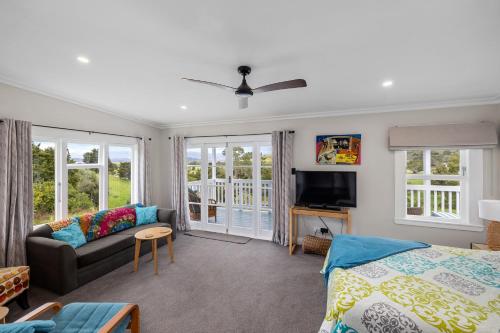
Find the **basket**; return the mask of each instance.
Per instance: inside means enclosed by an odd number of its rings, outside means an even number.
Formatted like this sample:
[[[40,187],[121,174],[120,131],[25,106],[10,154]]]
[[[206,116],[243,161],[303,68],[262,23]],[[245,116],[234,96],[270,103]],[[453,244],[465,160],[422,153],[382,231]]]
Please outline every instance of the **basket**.
[[[492,221],[489,222],[487,233],[487,244],[489,248],[493,250],[498,251],[500,250],[500,222]]]
[[[303,238],[302,247],[303,253],[307,253],[318,254],[325,256],[326,256],[331,244],[331,240],[326,238],[322,238],[315,236],[311,235],[307,235]]]

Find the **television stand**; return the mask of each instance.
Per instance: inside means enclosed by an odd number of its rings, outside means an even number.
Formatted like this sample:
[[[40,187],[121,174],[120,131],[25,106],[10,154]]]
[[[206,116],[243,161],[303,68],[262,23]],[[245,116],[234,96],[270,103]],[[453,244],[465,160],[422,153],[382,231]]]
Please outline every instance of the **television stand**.
[[[335,218],[341,220],[341,222],[346,224],[346,233],[350,235],[352,231],[351,214],[349,208],[344,208],[339,211],[328,209],[320,209],[308,207],[292,206],[289,210],[289,251],[289,255],[293,255],[293,253],[297,245],[298,231],[298,216],[309,216],[320,217]]]

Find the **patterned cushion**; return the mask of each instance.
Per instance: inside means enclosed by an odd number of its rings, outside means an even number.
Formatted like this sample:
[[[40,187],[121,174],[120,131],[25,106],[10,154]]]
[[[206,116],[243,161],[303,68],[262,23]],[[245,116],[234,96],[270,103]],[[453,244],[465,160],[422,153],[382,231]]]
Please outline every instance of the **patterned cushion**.
[[[29,266],[20,266],[18,267],[14,267],[0,268],[0,305],[4,304],[11,299],[22,293],[25,290],[29,288]]]
[[[66,218],[68,219],[65,219],[48,223],[47,224],[52,230],[54,232],[58,231],[70,225],[71,223],[71,218]]]
[[[109,210],[104,210],[94,214],[87,232],[87,241],[90,241],[101,238],[113,233],[121,231],[135,226],[136,222],[136,213],[134,208],[122,207]],[[83,226],[82,229],[85,233]]]

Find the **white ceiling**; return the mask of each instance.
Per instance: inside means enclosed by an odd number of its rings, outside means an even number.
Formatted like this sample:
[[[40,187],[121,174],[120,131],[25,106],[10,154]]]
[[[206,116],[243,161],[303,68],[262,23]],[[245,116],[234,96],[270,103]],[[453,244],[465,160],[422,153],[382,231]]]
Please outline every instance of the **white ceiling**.
[[[379,0],[311,1],[271,0],[151,1],[144,0],[84,1],[53,0],[41,1],[1,0],[0,5],[0,80],[9,83],[125,116],[164,126],[209,122],[307,116],[406,109],[417,107],[489,103],[500,98],[500,0],[445,0],[423,1]],[[180,80],[183,76],[237,86],[241,80],[235,69],[242,64],[252,65],[253,70],[247,81],[253,87],[288,79],[303,78],[309,83],[307,88],[261,94],[251,98],[248,110],[238,110],[236,97],[229,92]],[[90,65],[83,65],[75,60],[81,54],[91,59]],[[391,78],[395,85],[389,89],[381,88],[381,81]],[[187,105],[187,110],[180,109],[180,105]]]

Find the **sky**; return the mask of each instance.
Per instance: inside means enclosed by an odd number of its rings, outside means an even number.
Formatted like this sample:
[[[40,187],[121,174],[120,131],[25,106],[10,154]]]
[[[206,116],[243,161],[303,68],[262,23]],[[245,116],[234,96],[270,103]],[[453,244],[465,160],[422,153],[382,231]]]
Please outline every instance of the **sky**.
[[[70,153],[71,157],[77,161],[82,161],[84,153],[89,152],[95,148],[99,149],[99,145],[91,144],[68,143],[68,149]],[[109,149],[109,156],[112,162],[117,162],[130,161],[132,156],[132,151],[130,147],[110,146]],[[34,142],[36,145],[40,144],[40,148],[44,149],[50,147],[54,148],[56,143],[48,142]]]
[[[201,149],[199,148],[188,148],[187,151],[187,159],[190,160],[200,160],[201,158]],[[261,149],[261,153],[264,155],[271,155],[272,151],[272,150],[271,146],[262,146]],[[224,160],[225,156],[221,153],[223,152],[223,148],[220,148],[216,150],[216,156],[218,161]]]

